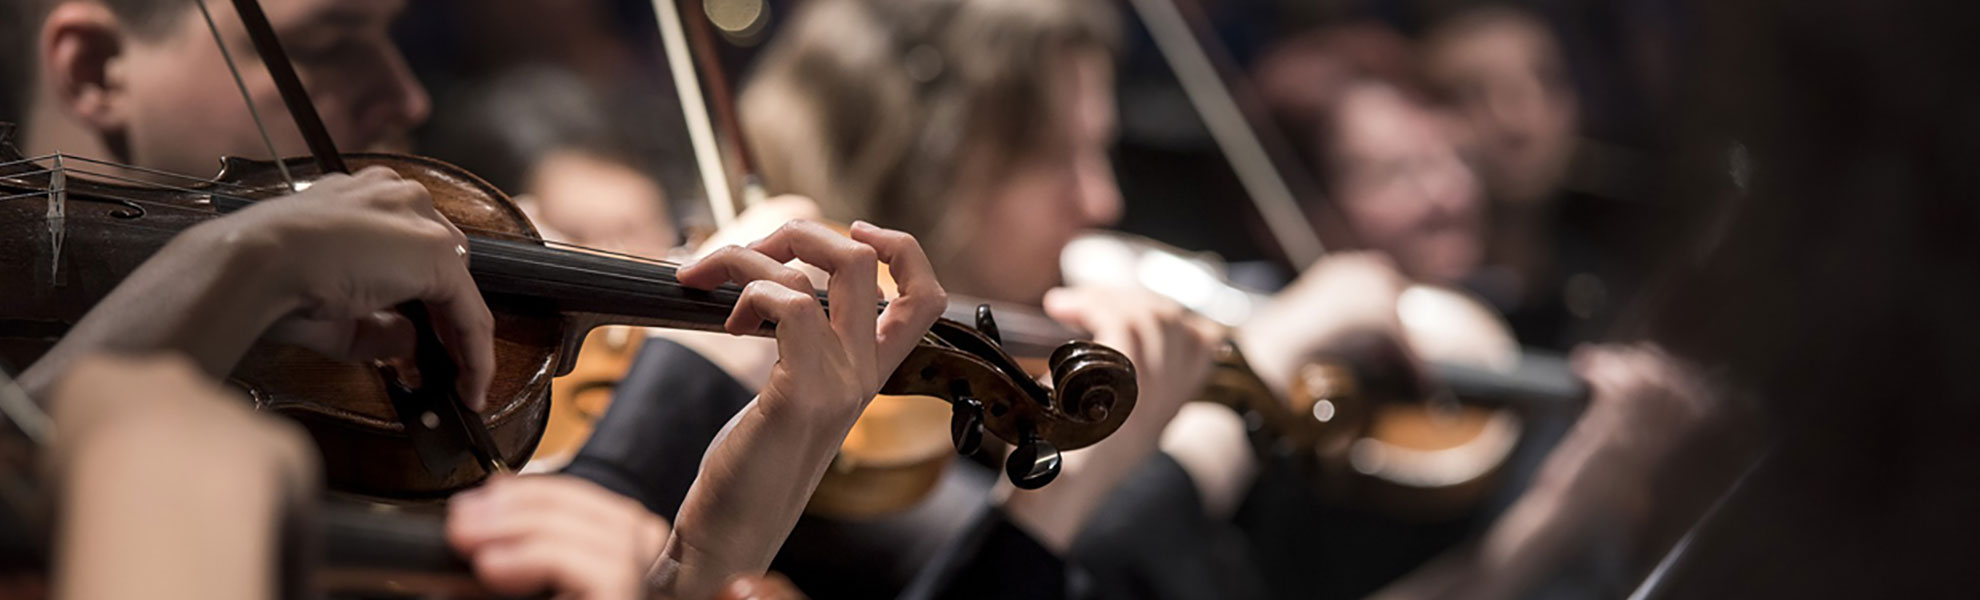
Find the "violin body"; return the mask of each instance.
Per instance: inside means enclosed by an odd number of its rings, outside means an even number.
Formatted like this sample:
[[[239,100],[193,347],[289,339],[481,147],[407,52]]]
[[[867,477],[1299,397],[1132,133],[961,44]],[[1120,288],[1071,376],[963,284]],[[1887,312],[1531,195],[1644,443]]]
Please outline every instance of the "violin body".
[[[176,191],[67,176],[60,222],[47,217],[50,202],[20,197],[0,204],[0,277],[18,291],[0,296],[0,345],[8,362],[30,365],[120,282],[179,232],[221,215],[212,193],[221,188],[252,200],[284,194],[287,188],[273,162],[227,159],[215,183]],[[339,362],[301,348],[264,343],[251,350],[227,379],[261,409],[283,414],[303,425],[324,453],[325,476],[332,489],[369,496],[404,499],[440,498],[486,477],[470,456],[459,456],[450,469],[428,469],[388,397],[383,372],[371,366]],[[504,459],[517,466],[528,459],[544,428],[551,372],[560,365],[572,323],[562,315],[491,296],[489,305],[495,316],[497,373],[489,391],[491,410],[482,415]],[[408,156],[361,154],[346,156],[354,168],[383,165],[428,188],[437,210],[462,227],[534,238],[534,230],[513,202],[482,180],[439,161]],[[50,188],[51,173],[0,175],[0,186],[13,193]],[[302,175],[315,173],[307,160],[291,159],[289,169]],[[30,163],[13,171],[21,173],[43,170]]]
[[[1243,366],[1243,358],[1229,345],[1220,351],[1216,367],[1198,400],[1225,404],[1247,417],[1255,444],[1262,452],[1292,460],[1322,495],[1344,503],[1373,507],[1407,518],[1438,519],[1469,509],[1490,492],[1524,432],[1520,408],[1544,410],[1576,409],[1587,389],[1557,358],[1524,352],[1503,320],[1486,305],[1463,292],[1416,283],[1403,292],[1396,306],[1406,340],[1433,377],[1455,394],[1438,403],[1425,400],[1434,395],[1380,357],[1346,357],[1306,363],[1289,383],[1289,397],[1279,398]],[[1138,286],[1160,294],[1164,291],[1136,277],[1156,266],[1165,278],[1187,282],[1191,297],[1171,297],[1226,325],[1235,325],[1266,298],[1228,283],[1219,264],[1142,238],[1111,232],[1087,235],[1072,244],[1065,257],[1065,272],[1077,282]]]

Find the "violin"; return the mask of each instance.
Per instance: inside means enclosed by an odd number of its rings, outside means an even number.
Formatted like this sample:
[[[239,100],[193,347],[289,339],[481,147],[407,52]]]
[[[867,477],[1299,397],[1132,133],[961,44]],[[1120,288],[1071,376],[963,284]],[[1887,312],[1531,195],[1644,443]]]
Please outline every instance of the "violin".
[[[494,454],[513,465],[525,462],[542,432],[551,377],[568,372],[585,331],[609,323],[719,331],[742,290],[732,285],[705,292],[680,285],[670,265],[545,246],[514,202],[478,178],[439,161],[411,156],[355,153],[344,158],[355,167],[384,166],[429,188],[438,211],[470,235],[471,271],[496,318],[497,373],[491,387],[489,411],[469,418],[486,429]],[[114,183],[115,175],[69,165],[85,160],[65,156],[48,168],[22,157],[0,136],[0,195],[12,199],[0,203],[0,279],[25,292],[0,298],[1,342],[9,358],[25,365],[47,349],[101,297],[179,231],[289,190],[273,163],[230,158],[217,178],[183,187]],[[274,346],[251,352],[229,379],[261,408],[295,418],[324,450],[326,475],[333,490],[396,499],[440,498],[486,477],[469,449],[471,432],[445,429],[438,410],[407,415],[393,404],[385,376],[370,366],[338,363],[297,348]],[[1135,397],[1133,366],[1117,352],[1091,343],[1069,343],[1054,353],[1052,387],[1035,382],[992,339],[961,323],[941,321],[883,386],[882,393],[933,396],[963,407],[972,425],[1029,451],[1030,464],[1011,463],[1014,483],[1030,488],[1045,484],[1057,473],[1058,452],[1092,444],[1118,428],[1131,411]],[[286,168],[305,177],[317,173],[307,159],[291,159]],[[48,218],[52,206],[63,218]]]
[[[1232,345],[1221,349],[1205,393],[1199,399],[1231,407],[1245,417],[1258,452],[1290,461],[1326,497],[1379,508],[1406,516],[1429,517],[1452,514],[1482,499],[1523,432],[1522,413],[1580,410],[1588,389],[1559,355],[1522,349],[1501,317],[1470,295],[1447,288],[1418,283],[1407,288],[1396,302],[1401,333],[1424,372],[1419,374],[1393,356],[1323,357],[1298,366],[1282,398],[1232,364],[1243,361]],[[1087,234],[1070,245],[1063,258],[1069,282],[1136,287],[1166,296],[1226,325],[1236,326],[1270,298],[1227,281],[1218,262],[1141,238],[1112,232]]]

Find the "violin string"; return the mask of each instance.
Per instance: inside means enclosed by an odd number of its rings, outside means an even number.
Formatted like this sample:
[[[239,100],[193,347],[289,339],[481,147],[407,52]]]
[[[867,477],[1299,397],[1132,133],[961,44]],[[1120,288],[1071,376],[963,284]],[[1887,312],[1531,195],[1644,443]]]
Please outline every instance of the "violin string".
[[[37,197],[48,196],[52,194],[52,190],[42,189],[37,189],[37,191],[26,192],[0,196],[0,201],[32,197]]]
[[[648,285],[680,285],[677,276],[678,263],[561,241],[536,239],[516,233],[456,224],[461,231],[486,238],[538,244],[548,249],[592,255],[596,257],[620,261],[654,269],[653,273],[639,273],[633,270],[609,271],[575,264],[563,257],[547,254],[531,254],[519,258],[525,265],[560,268],[593,276],[624,279]],[[63,165],[59,170],[122,183],[151,186],[171,191],[194,194],[204,194],[250,203],[259,201],[247,197],[169,184],[161,184],[98,170]],[[211,179],[204,179],[83,157],[66,157],[86,163],[128,169],[218,186],[245,189],[244,185]],[[118,197],[117,200],[148,208],[159,208],[181,211],[198,211],[195,207],[131,197]],[[0,200],[51,196],[55,191],[45,186],[29,186],[33,191],[0,196]],[[0,168],[47,160],[56,156],[52,155],[0,162]],[[43,167],[35,170],[5,174],[10,177],[23,177],[54,173],[58,168]],[[821,303],[826,303],[826,293],[813,290]],[[153,230],[168,229],[164,227],[146,227]],[[887,303],[883,301],[878,304],[883,308]],[[135,223],[126,223],[130,226],[140,226]]]
[[[253,202],[253,199],[238,195],[165,184],[157,184],[139,179],[98,171],[69,167],[62,170],[63,173],[76,173],[120,183],[150,186],[166,190],[192,194],[205,194],[234,201]],[[141,206],[170,208],[184,210],[191,209],[183,205],[133,197],[111,197],[115,199]],[[24,186],[34,190],[30,195],[48,195],[55,191],[46,186],[31,186]],[[53,169],[27,173],[34,174],[53,173]]]
[[[544,245],[602,255],[660,266],[675,267],[677,263],[589,246],[553,240],[539,240],[508,232],[455,224],[463,233],[476,233],[491,237],[540,243]],[[181,174],[77,156],[68,156],[69,159],[112,168],[133,170],[148,174],[169,177],[199,184],[225,187],[242,192],[251,191],[246,185],[210,178],[199,178]],[[70,172],[108,179],[122,183],[157,186],[186,193],[215,193],[211,191],[156,183],[102,172],[71,167],[64,167]],[[0,168],[15,166],[47,160],[56,156],[52,154],[1,162]],[[7,176],[30,176],[49,173],[52,169],[44,167],[34,171],[0,174]],[[227,199],[250,202],[256,200],[241,196],[226,195]],[[143,200],[132,198],[118,198],[138,204],[153,204]],[[183,208],[177,205],[165,204],[163,206]]]
[[[134,165],[120,163],[76,155],[59,154],[64,160],[81,162],[101,166],[170,178],[194,184],[218,186],[244,191],[250,189],[244,185],[215,178],[204,178]],[[10,167],[32,163],[40,167],[40,162],[54,159],[58,154],[46,154],[34,157],[21,158],[0,163],[0,168]],[[127,179],[122,180],[145,185],[159,185],[152,182]],[[64,167],[69,170],[89,174],[94,174],[71,167]],[[10,173],[0,173],[0,175],[18,175]]]
[[[46,174],[79,174],[106,180],[111,182],[157,188],[191,194],[207,194],[235,201],[252,202],[252,198],[231,194],[170,184],[164,184],[102,171],[69,166],[56,167],[44,167],[34,170],[0,174],[9,177],[24,177]],[[126,168],[142,171],[151,171],[82,157],[59,155],[63,159],[110,166],[116,168]],[[175,207],[179,205],[128,197],[117,197],[116,199],[136,204]],[[193,181],[245,191],[247,186],[223,181],[194,179]],[[159,174],[191,179],[184,176],[161,171],[152,171]],[[44,193],[52,191],[45,187],[30,186],[26,186]],[[7,164],[20,164],[20,160]]]
[[[508,232],[485,231],[484,236],[534,244],[544,244],[543,250],[560,250],[556,245],[600,253],[595,258],[617,260],[652,269],[653,273],[641,273],[636,270],[609,271],[568,261],[555,260],[556,255],[532,252],[513,258],[526,265],[556,268],[604,279],[617,279],[657,286],[682,286],[677,277],[677,265],[668,261],[585,247],[574,244],[534,239]],[[707,308],[733,310],[735,302],[717,299],[699,300],[678,298],[673,300]],[[197,210],[186,206],[127,198],[118,199],[135,204],[179,210]],[[140,221],[119,221],[118,226],[153,231],[173,231],[173,227],[148,225]],[[49,195],[54,192],[45,188],[26,193],[0,196],[0,200]],[[923,335],[923,342],[942,347],[953,347],[949,342],[931,332]],[[830,305],[827,291],[813,290],[813,295],[821,305],[829,309]],[[730,283],[718,286],[717,290],[740,295],[743,287]],[[593,290],[606,291],[614,289],[601,285],[585,285]],[[875,306],[883,311],[890,303],[881,299]],[[486,231],[470,227],[463,230]]]
[[[673,267],[678,265],[673,262],[555,240],[538,240],[513,233],[456,224],[457,228],[466,233],[475,233],[490,237],[533,242],[550,246],[661,266]],[[236,201],[255,202],[253,198],[166,184],[160,184],[105,172],[74,167],[64,167],[64,171],[106,179],[117,182],[160,187],[174,191],[198,194],[212,194]],[[168,172],[82,157],[68,156],[71,160],[171,177],[201,184],[220,186],[247,192],[248,187],[241,184],[214,179],[204,179]],[[48,160],[56,155],[50,155],[0,162],[0,168],[32,163],[39,165],[39,161]],[[135,204],[185,209],[180,205],[130,198],[118,198]],[[2,174],[6,176],[23,177],[52,173],[54,168],[44,167],[35,170]],[[50,191],[44,187],[36,187],[39,191],[0,197],[0,200],[45,195]]]
[[[133,198],[114,198],[115,200],[146,209],[162,209],[186,212],[207,212],[198,207]],[[37,197],[46,198],[55,196],[57,191],[44,186],[36,186],[32,191],[13,194],[6,196],[0,196],[0,200],[6,200]],[[215,194],[219,197],[232,199],[236,197],[223,194]]]
[[[677,265],[667,261],[589,248],[572,244],[534,239],[508,232],[489,231],[466,226],[462,231],[475,233],[481,237],[544,245],[542,249],[572,252],[563,248],[578,248],[597,258],[620,261],[653,270],[645,273],[630,269],[610,270],[578,264],[570,260],[557,260],[570,257],[539,253],[530,253],[510,258],[528,266],[555,268],[605,279],[615,279],[656,286],[678,286]],[[133,199],[120,199],[137,205],[183,211],[195,211],[199,209],[182,205]],[[5,196],[0,196],[0,200],[49,196],[53,192],[45,188],[39,188],[35,191]],[[165,226],[149,226],[136,222],[121,222],[121,226],[157,231],[173,229]],[[813,290],[821,303],[829,305],[824,292]],[[728,306],[730,303],[702,303],[711,306]],[[600,291],[612,289],[602,286],[587,286]],[[728,291],[740,292],[739,287]],[[887,304],[883,301],[879,305],[883,307]]]

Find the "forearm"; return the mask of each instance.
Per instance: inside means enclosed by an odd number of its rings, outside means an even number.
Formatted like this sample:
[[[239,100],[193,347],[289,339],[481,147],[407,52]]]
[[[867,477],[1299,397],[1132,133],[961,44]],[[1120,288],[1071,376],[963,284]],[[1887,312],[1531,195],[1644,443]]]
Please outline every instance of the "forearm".
[[[202,226],[180,235],[130,275],[91,310],[47,354],[22,373],[19,381],[32,396],[42,397],[78,357],[98,353],[129,354],[172,350],[186,355],[210,375],[225,375],[267,327],[295,308],[295,301],[281,293],[276,275],[277,261],[266,244]]]
[[[716,442],[704,462],[701,473],[676,519],[675,528],[657,568],[656,581],[670,598],[708,598],[733,576],[763,573],[796,522],[858,413],[842,415],[822,414],[797,418],[766,414],[760,400],[745,408]]]
[[[54,598],[242,599],[273,598],[277,587],[274,571],[277,549],[276,528],[281,502],[278,475],[250,456],[238,461],[197,452],[177,452],[156,443],[195,444],[199,441],[173,440],[176,433],[149,428],[145,431],[108,431],[100,438],[105,441],[80,450],[70,460],[64,489]],[[189,470],[173,463],[204,457],[211,468]]]

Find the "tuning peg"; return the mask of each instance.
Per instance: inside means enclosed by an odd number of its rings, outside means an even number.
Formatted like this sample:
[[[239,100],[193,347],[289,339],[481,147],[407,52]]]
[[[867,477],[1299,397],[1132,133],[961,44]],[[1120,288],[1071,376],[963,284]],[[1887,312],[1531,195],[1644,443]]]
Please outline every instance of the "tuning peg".
[[[987,304],[979,304],[976,308],[976,329],[995,343],[1002,345],[1001,335],[994,318],[991,306]]]
[[[1005,468],[1006,473],[1012,483],[1018,488],[1029,490],[1041,488],[1055,479],[1061,471],[1062,463],[1061,453],[1055,446],[1027,430],[1023,439],[1007,458]]]
[[[965,396],[958,399],[952,409],[951,431],[953,444],[959,454],[966,455],[974,454],[980,447],[984,432],[983,405],[977,399]]]

